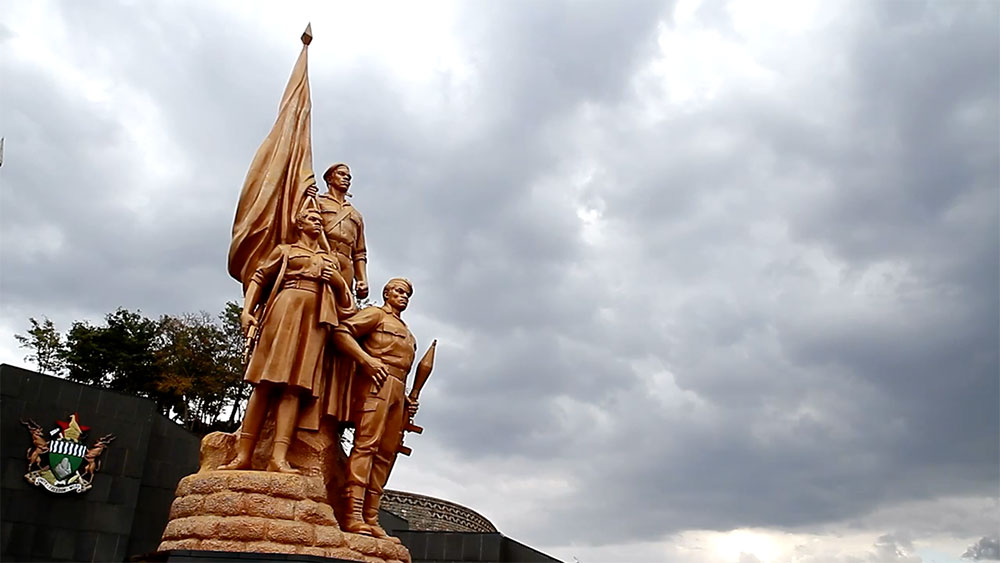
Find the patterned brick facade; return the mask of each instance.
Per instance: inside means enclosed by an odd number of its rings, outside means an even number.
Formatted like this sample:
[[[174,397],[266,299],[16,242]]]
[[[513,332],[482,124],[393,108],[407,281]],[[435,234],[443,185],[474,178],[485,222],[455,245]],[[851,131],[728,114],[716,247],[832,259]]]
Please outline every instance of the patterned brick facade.
[[[418,494],[393,490],[385,490],[381,502],[381,508],[407,521],[409,525],[409,530],[419,531],[465,532],[496,533],[497,529],[491,522],[478,513],[466,507],[444,500]]]

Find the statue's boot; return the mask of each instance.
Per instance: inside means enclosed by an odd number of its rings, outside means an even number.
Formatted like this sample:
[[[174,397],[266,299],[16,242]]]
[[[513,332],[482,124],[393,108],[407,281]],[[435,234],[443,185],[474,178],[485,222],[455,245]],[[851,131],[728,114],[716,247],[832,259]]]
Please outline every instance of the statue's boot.
[[[358,534],[373,535],[372,529],[364,520],[363,513],[365,496],[364,498],[365,491],[364,487],[355,485],[348,485],[346,498],[347,502],[347,509],[346,520],[341,527],[343,531]]]
[[[300,471],[289,464],[286,458],[290,443],[290,439],[286,438],[275,438],[272,452],[272,456],[268,464],[267,470],[289,474],[301,474]]]
[[[255,437],[253,433],[240,432],[236,448],[237,454],[234,460],[226,464],[221,465],[216,469],[223,470],[227,470],[248,469],[251,464],[252,453],[255,442]]]
[[[390,536],[379,524],[378,516],[380,503],[381,493],[369,490],[367,491],[363,511],[364,522],[368,525],[374,537],[389,539],[400,544],[400,539]]]

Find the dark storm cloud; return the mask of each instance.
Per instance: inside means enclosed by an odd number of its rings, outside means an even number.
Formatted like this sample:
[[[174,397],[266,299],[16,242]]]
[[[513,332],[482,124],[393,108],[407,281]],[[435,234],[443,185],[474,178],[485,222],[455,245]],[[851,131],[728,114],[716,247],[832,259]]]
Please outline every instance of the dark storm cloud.
[[[773,89],[727,85],[712,97],[688,103],[666,101],[672,84],[650,72],[659,32],[676,33],[669,3],[512,3],[464,5],[456,37],[469,76],[445,71],[427,85],[413,86],[373,59],[330,65],[311,47],[315,168],[346,160],[355,172],[354,202],[366,217],[373,294],[390,275],[406,274],[417,285],[408,318],[423,346],[441,337],[436,371],[422,398],[422,438],[458,466],[421,458],[430,470],[453,475],[479,467],[499,482],[535,475],[563,482],[566,489],[511,497],[531,518],[495,523],[530,544],[654,540],[681,529],[774,526],[801,529],[864,515],[882,506],[945,495],[990,495],[997,483],[998,199],[998,13],[994,3],[960,6],[845,3],[840,32],[793,37],[777,59],[765,59]],[[2,191],[4,316],[11,322],[64,309],[97,317],[119,305],[155,313],[218,309],[239,290],[224,269],[233,209],[250,157],[269,128],[297,48],[292,38],[251,40],[249,28],[209,7],[181,10],[154,3],[101,10],[60,3],[70,43],[82,46],[66,59],[114,77],[146,114],[117,113],[24,62],[5,60],[3,132],[8,141]],[[138,122],[157,129],[167,147],[164,172],[149,173],[128,127]],[[740,40],[731,14],[719,3],[705,3],[694,16],[732,40]],[[35,232],[51,233],[49,246],[33,240]],[[908,540],[888,535],[878,549]]]
[[[492,456],[523,452],[540,455],[556,446],[567,429],[558,429],[550,402],[557,395],[598,397],[608,383],[592,370],[579,370],[579,361],[600,357],[591,367],[606,366],[610,376],[612,360],[606,351],[592,352],[590,342],[581,350],[573,349],[573,339],[560,334],[578,321],[586,327],[603,290],[577,278],[573,268],[580,251],[575,208],[554,206],[546,190],[558,191],[562,185],[544,186],[545,175],[555,173],[547,133],[574,105],[593,98],[612,99],[622,94],[630,72],[655,43],[656,18],[665,8],[649,3],[626,4],[617,9],[591,4],[569,8],[553,3],[539,13],[506,6],[491,18],[475,13],[473,30],[464,40],[480,74],[482,95],[473,106],[488,126],[461,145],[420,142],[392,155],[400,185],[386,187],[386,202],[363,208],[369,225],[397,221],[401,215],[415,218],[414,233],[398,231],[373,235],[372,243],[390,263],[402,264],[400,270],[430,271],[435,283],[420,290],[421,309],[457,326],[472,328],[473,344],[467,354],[454,358],[454,382],[444,375],[439,381],[449,401],[443,412],[451,420],[469,420],[465,425],[444,424],[449,430],[441,437]],[[485,443],[481,436],[498,430],[498,443]],[[428,175],[428,157],[439,165]],[[554,18],[562,22],[555,31],[548,23]],[[357,197],[378,201],[378,193]]]
[[[467,45],[471,50],[478,67],[488,71],[484,84],[492,91],[488,101],[493,103],[492,109],[514,129],[532,128],[566,110],[578,101],[613,102],[627,89],[629,79],[636,66],[655,53],[655,34],[658,22],[669,15],[672,3],[637,0],[613,4],[602,3],[551,2],[540,5],[523,0],[485,7],[469,4],[462,22],[468,22]]]
[[[61,53],[72,65],[99,77],[117,101],[126,90],[127,98],[141,101],[138,110],[84,97],[63,77],[42,74],[26,65],[22,68],[9,56],[9,88],[5,88],[8,149],[4,194],[5,266],[3,274],[6,307],[15,307],[19,315],[49,315],[68,324],[70,314],[98,317],[118,306],[142,309],[150,315],[196,309],[219,310],[224,300],[238,297],[238,287],[223,276],[207,275],[224,264],[231,212],[246,168],[245,159],[269,128],[282,86],[283,61],[271,59],[273,70],[258,60],[254,68],[271,70],[272,84],[260,85],[260,75],[236,71],[244,59],[230,25],[195,27],[195,20],[159,5],[126,7],[109,18],[109,12],[66,5],[60,22],[67,32],[65,46],[82,46]],[[153,163],[142,164],[142,153],[127,129],[136,124],[152,129],[180,151],[152,155]],[[23,255],[12,241],[35,235],[37,219],[61,242],[54,256]],[[151,165],[172,170],[171,180],[155,185],[150,197]],[[241,111],[255,103],[261,103],[258,111]],[[237,88],[234,79],[241,73],[244,77]],[[47,303],[32,303],[41,294]]]
[[[997,137],[998,55],[1000,51],[995,4],[927,9],[921,19],[910,13],[888,29],[872,26],[863,29],[853,46],[855,115],[848,128],[869,155],[855,154],[856,165],[831,170],[837,190],[796,227],[807,236],[816,236],[856,269],[883,259],[906,263],[910,280],[899,288],[898,307],[885,319],[871,318],[868,331],[858,326],[815,324],[817,330],[797,332],[811,340],[811,351],[804,340],[790,335],[790,350],[813,361],[841,363],[891,397],[892,413],[906,420],[910,432],[895,444],[902,460],[912,465],[937,468],[936,488],[963,487],[957,483],[996,482],[997,435],[998,250],[997,187],[1000,180]],[[904,477],[896,487],[908,489],[905,494],[917,494],[935,471],[930,469],[911,484]],[[956,467],[955,459],[967,460],[970,464]]]
[[[971,546],[963,553],[962,557],[974,560],[1000,560],[1000,542],[994,537],[983,537],[975,544]]]
[[[946,494],[982,494],[997,483],[997,180],[997,32],[994,6],[985,5],[943,14],[933,10],[886,29],[863,23],[843,47],[853,54],[840,79],[841,112],[844,121],[831,125],[813,116],[827,110],[804,97],[796,107],[733,92],[716,105],[645,131],[617,126],[616,104],[608,103],[601,157],[614,190],[594,188],[606,200],[605,217],[646,249],[628,295],[603,296],[610,306],[634,316],[626,331],[671,370],[677,385],[709,403],[702,416],[675,418],[644,394],[642,384],[619,363],[605,369],[570,355],[563,370],[554,369],[544,335],[534,334],[496,375],[479,374],[483,381],[499,379],[552,396],[591,397],[624,396],[625,409],[591,398],[616,420],[615,432],[576,448],[582,438],[568,433],[559,438],[535,431],[538,447],[577,461],[572,472],[584,494],[553,510],[595,538],[653,538],[665,530],[698,527],[721,529],[751,525],[802,526],[862,514],[883,503]],[[838,263],[835,284],[845,288],[884,283],[886,293],[853,303],[823,303],[822,278],[809,279],[796,264],[768,263],[765,278],[733,268],[758,265],[742,256],[768,250],[746,245],[759,221],[783,223],[794,243],[817,247]],[[602,321],[586,314],[601,303],[601,297],[576,310],[565,328],[588,347],[621,358],[623,348],[610,348]],[[514,418],[538,416],[536,429],[555,426],[552,401],[504,390]],[[539,379],[598,379],[608,386],[602,393],[577,393],[574,384],[551,392],[518,371],[534,359]],[[488,432],[496,417],[485,414],[488,425],[464,418],[445,432],[465,441]],[[685,304],[673,309],[653,289],[690,291],[691,284],[709,286]],[[643,329],[663,323],[662,314],[683,316],[659,343]],[[613,506],[637,517],[608,520],[605,508]],[[579,532],[551,531],[557,541],[579,539]],[[799,193],[772,184],[775,180],[803,184]],[[509,443],[528,448],[522,439],[501,437],[499,446]],[[828,299],[851,299],[849,291],[830,294]],[[716,216],[705,210],[720,205],[729,212]],[[548,305],[539,299],[535,313],[543,317]],[[473,409],[450,408],[467,418]],[[622,253],[604,257],[628,263]]]

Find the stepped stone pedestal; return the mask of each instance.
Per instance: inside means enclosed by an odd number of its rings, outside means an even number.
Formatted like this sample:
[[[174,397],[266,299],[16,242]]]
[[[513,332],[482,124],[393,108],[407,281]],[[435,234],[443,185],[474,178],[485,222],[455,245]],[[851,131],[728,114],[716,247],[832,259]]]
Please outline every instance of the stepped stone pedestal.
[[[290,455],[298,448],[314,465],[298,465],[304,474],[297,475],[257,470],[215,470],[217,466],[232,457],[229,452],[235,443],[235,436],[215,432],[204,438],[202,444],[202,466],[198,473],[183,478],[178,485],[159,551],[184,550],[254,553],[297,554],[371,563],[410,563],[410,553],[395,539],[379,539],[369,536],[342,532],[338,525],[334,510],[329,501],[335,484],[325,480],[314,451],[299,439],[290,452],[289,459],[294,465],[296,456]],[[340,449],[338,444],[328,444],[327,452]],[[337,465],[336,459],[326,459],[325,466]],[[259,456],[255,455],[254,467],[258,465]],[[309,433],[313,439],[317,433]]]

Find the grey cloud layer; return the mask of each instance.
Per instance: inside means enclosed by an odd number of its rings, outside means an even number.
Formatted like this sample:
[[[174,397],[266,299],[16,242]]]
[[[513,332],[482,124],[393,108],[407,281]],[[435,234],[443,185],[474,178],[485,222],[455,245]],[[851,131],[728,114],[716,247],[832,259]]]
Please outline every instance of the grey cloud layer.
[[[530,471],[559,476],[568,486],[551,506],[532,496],[514,499],[537,516],[499,525],[529,543],[607,542],[658,538],[681,529],[750,526],[806,527],[863,515],[883,505],[947,495],[990,495],[998,482],[998,191],[998,13],[995,4],[931,5],[920,11],[851,3],[837,22],[847,33],[815,32],[768,61],[776,82],[772,90],[733,90],[682,108],[665,102],[667,85],[648,72],[662,24],[671,30],[671,6],[646,2],[572,4],[516,2],[461,13],[458,39],[474,78],[458,92],[454,77],[442,76],[440,91],[409,91],[379,66],[358,66],[348,76],[312,73],[316,166],[345,159],[356,172],[355,202],[367,218],[373,282],[404,273],[417,284],[410,318],[423,342],[431,325],[457,337],[441,343],[439,364],[420,415],[429,441],[468,465],[505,480]],[[165,3],[105,12],[66,6],[83,59],[96,60],[158,111],[162,133],[179,150],[174,175],[152,187],[142,211],[119,203],[149,178],[129,146],[128,117],[96,106],[32,67],[4,60],[4,132],[9,144],[3,173],[4,316],[50,314],[69,306],[98,315],[121,305],[158,313],[218,308],[238,290],[223,270],[232,208],[249,159],[268,127],[295,54],[291,43],[256,43],[207,7],[178,14]],[[31,241],[40,224],[63,242],[50,250],[10,251],[7,240]],[[710,2],[699,15],[731,38],[739,34]],[[136,24],[122,33],[121,17]]]

